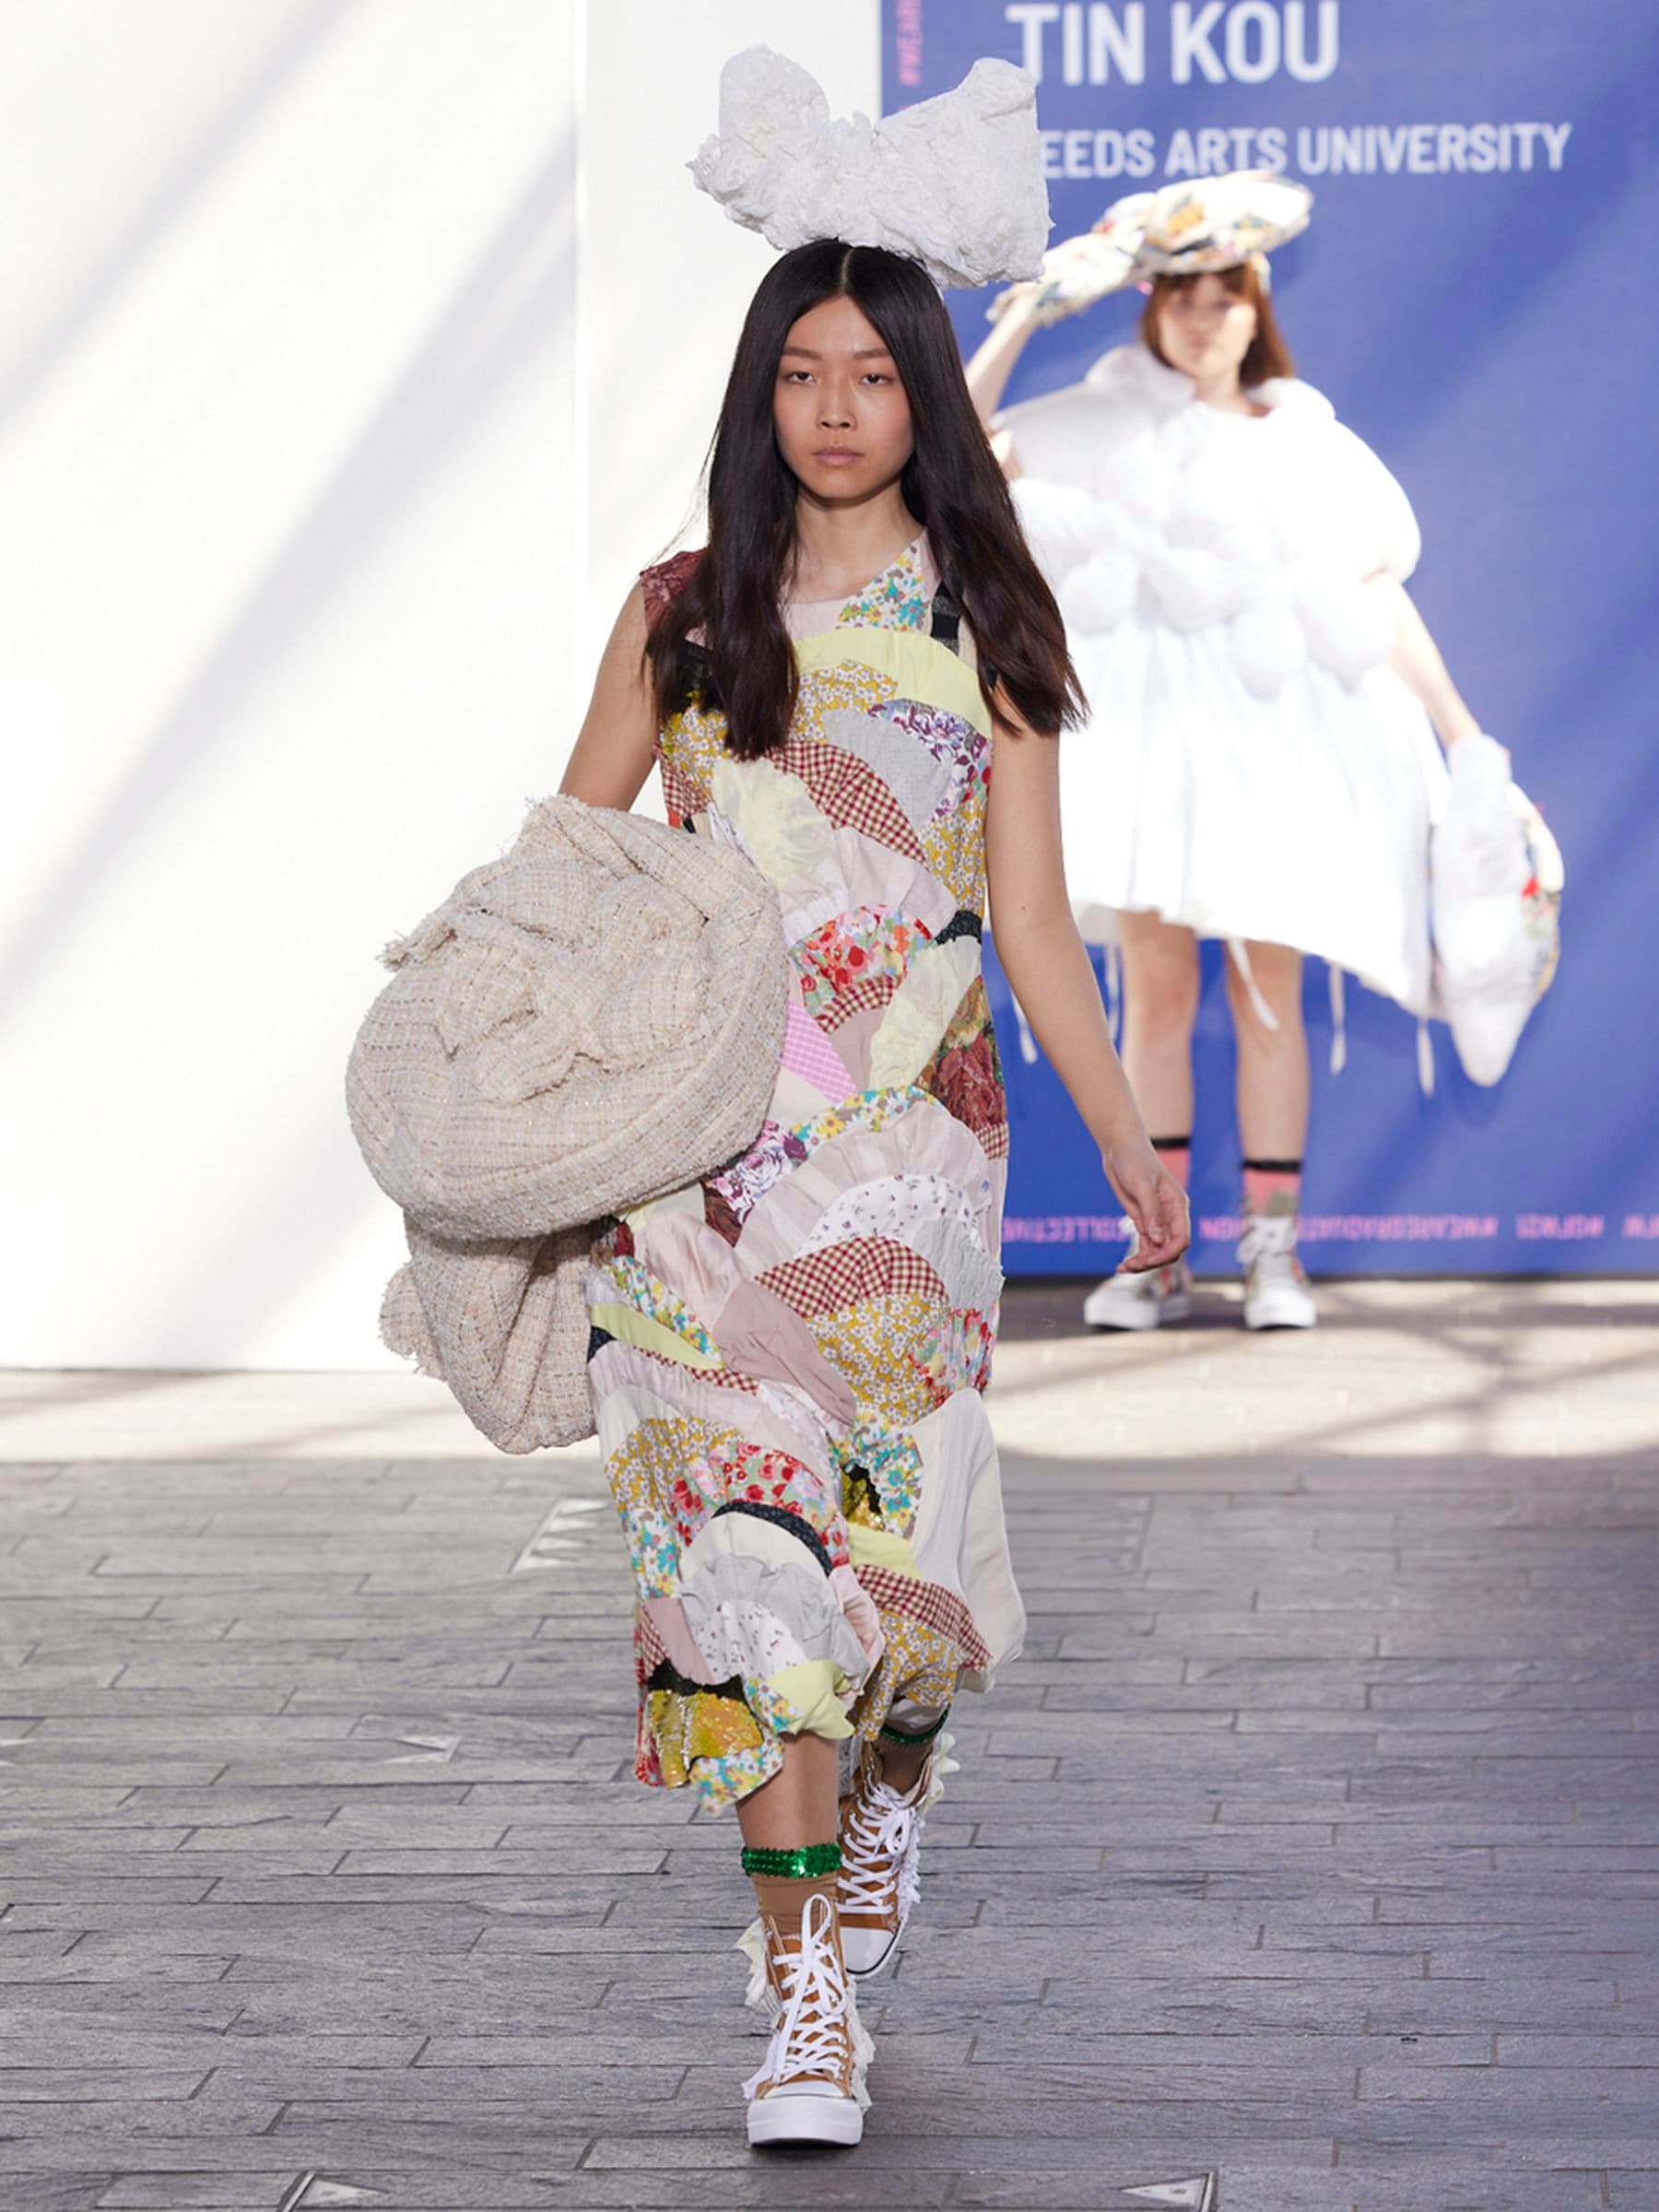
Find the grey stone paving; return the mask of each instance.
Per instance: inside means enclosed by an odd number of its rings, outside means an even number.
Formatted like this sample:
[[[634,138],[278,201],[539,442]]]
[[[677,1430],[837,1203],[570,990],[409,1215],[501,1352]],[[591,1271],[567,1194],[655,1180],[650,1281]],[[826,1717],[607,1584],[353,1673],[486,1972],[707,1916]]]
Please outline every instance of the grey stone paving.
[[[390,1381],[356,1432],[332,1377],[323,1441],[306,1441],[291,1379],[292,1452],[224,1455],[224,1394],[204,1389],[213,1455],[195,1456],[176,1391],[157,1458],[144,1378],[65,1379],[56,1453],[47,1378],[13,1393],[32,1457],[0,1465],[0,2205],[29,2212],[570,2207],[1197,2207],[1213,2175],[1225,2212],[1655,2212],[1659,2206],[1659,1288],[1335,1286],[1316,1336],[1245,1340],[1216,1292],[1193,1327],[1149,1341],[1100,1341],[1074,1328],[1069,1294],[1016,1292],[994,1393],[1031,1643],[994,1697],[959,1709],[959,1772],[929,1828],[924,1904],[897,1975],[872,1991],[877,2105],[861,2151],[761,2163],[742,2148],[737,2083],[758,2054],[731,1945],[747,1913],[732,1826],[630,1783],[626,1572],[591,1452],[541,1461],[374,1455]],[[76,1423],[93,1402],[101,1437],[129,1422],[121,1456],[81,1457]]]

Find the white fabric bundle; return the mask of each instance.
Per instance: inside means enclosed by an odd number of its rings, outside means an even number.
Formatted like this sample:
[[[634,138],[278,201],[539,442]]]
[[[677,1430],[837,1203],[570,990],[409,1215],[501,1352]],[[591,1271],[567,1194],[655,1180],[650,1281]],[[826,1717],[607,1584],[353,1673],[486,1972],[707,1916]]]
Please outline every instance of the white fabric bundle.
[[[1035,83],[1030,73],[1002,60],[980,59],[957,88],[874,123],[863,114],[831,120],[823,90],[806,70],[762,44],[728,60],[721,79],[720,126],[689,165],[697,184],[724,206],[728,217],[785,252],[824,237],[888,249],[918,259],[941,288],[1030,277],[1037,269],[1051,226],[1036,121]]]
[[[1531,1010],[1552,982],[1559,955],[1559,907],[1565,878],[1561,856],[1538,811],[1511,779],[1508,754],[1493,738],[1484,735],[1464,737],[1450,749],[1450,798],[1431,841],[1431,897],[1437,994],[1465,1071],[1477,1085],[1494,1086],[1505,1073]]]

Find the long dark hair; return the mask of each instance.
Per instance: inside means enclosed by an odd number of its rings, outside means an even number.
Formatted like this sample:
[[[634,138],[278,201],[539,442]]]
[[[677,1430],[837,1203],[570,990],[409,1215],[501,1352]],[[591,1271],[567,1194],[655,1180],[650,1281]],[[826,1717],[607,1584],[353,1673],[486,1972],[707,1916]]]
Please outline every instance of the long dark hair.
[[[782,349],[794,324],[828,298],[850,297],[881,335],[909,399],[914,448],[900,482],[904,504],[926,529],[940,572],[977,640],[987,701],[985,665],[992,662],[1014,707],[1032,729],[1050,734],[1080,718],[1083,704],[1056,604],[1026,547],[1005,480],[970,397],[948,315],[932,282],[918,263],[886,250],[823,239],[783,254],[759,286],[740,335],[708,463],[709,546],[686,583],[653,623],[647,649],[663,719],[697,696],[726,714],[728,749],[740,759],[759,758],[784,740],[795,701],[797,666],[779,604],[794,555],[797,483],[779,449],[773,427],[774,391]],[[700,629],[700,652],[688,641]]]

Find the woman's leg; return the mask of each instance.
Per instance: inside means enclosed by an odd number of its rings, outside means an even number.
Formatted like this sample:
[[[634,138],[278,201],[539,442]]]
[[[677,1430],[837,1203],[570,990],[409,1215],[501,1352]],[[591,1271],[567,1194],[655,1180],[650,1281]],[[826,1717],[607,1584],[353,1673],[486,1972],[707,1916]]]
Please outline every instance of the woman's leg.
[[[1118,916],[1124,977],[1124,1063],[1140,1111],[1163,1165],[1184,1187],[1187,1182],[1194,1104],[1191,1044],[1199,993],[1198,950],[1194,931],[1147,912],[1124,912]],[[1101,1329],[1141,1330],[1183,1317],[1189,1307],[1190,1285],[1183,1268],[1172,1265],[1146,1275],[1114,1275],[1094,1288],[1084,1303],[1084,1319]]]
[[[1245,1270],[1244,1320],[1250,1328],[1311,1327],[1317,1314],[1296,1253],[1297,1220],[1310,1097],[1309,1058],[1301,1015],[1301,955],[1282,946],[1251,942],[1246,947],[1254,994],[1230,957],[1226,982],[1237,1042],[1237,1107],[1242,1160],[1242,1228],[1238,1255]],[[1255,1002],[1259,994],[1278,1026],[1268,1027]]]
[[[838,1746],[817,1734],[784,1737],[782,1770],[740,1801],[736,1811],[744,1843],[744,1864],[753,1881],[762,1918],[786,1925],[797,1925],[808,1899],[817,1890],[834,1901],[839,1866]]]
[[[1278,1023],[1273,1030],[1263,1021],[1235,959],[1228,957],[1227,991],[1237,1043],[1237,1111],[1243,1159],[1301,1160],[1305,1143],[1310,1099],[1309,1058],[1301,1014],[1301,955],[1290,947],[1253,942],[1245,947],[1255,989]]]
[[[783,1764],[781,1771],[742,1799],[737,1806],[738,1823],[747,1847],[790,1848],[807,1842],[832,1841],[836,1831],[838,1746],[818,1735],[799,1735],[782,1738]]]
[[[1194,1111],[1192,1035],[1199,997],[1199,967],[1194,932],[1147,912],[1124,912],[1118,916],[1124,965],[1124,1002],[1122,1059],[1143,1119],[1154,1141],[1169,1145],[1190,1140]]]
[[[811,2142],[852,2145],[862,2136],[865,2071],[870,2047],[860,2030],[841,1940],[838,1892],[841,1855],[839,1840],[838,1747],[819,1735],[785,1736],[782,1771],[738,1804],[745,1867],[753,1881],[760,1919],[765,1979],[774,2013],[766,2062],[745,2086],[750,2145]]]

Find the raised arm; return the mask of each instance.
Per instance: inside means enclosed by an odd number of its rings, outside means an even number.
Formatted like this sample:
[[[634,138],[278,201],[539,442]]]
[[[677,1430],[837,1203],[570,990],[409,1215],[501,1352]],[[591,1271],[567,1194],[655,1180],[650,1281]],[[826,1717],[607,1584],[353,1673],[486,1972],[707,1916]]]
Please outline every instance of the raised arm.
[[[1480,724],[1456,689],[1442,657],[1406,590],[1394,576],[1384,573],[1371,579],[1371,588],[1383,594],[1395,607],[1397,635],[1389,664],[1419,700],[1442,744],[1449,748],[1463,735],[1480,734]]]
[[[1030,300],[1036,295],[1035,284],[1013,288],[1008,303],[965,369],[968,386],[977,412],[988,431],[1017,362],[1037,324],[1031,315]]]
[[[642,587],[636,585],[626,599],[602,655],[591,700],[559,787],[561,793],[598,806],[628,810],[645,783],[653,761],[656,736],[656,712],[645,657],[646,615]]]
[[[998,712],[986,834],[991,917],[997,956],[1034,1034],[1060,1077],[1100,1153],[1104,1172],[1136,1230],[1136,1247],[1124,1267],[1137,1273],[1173,1263],[1188,1246],[1190,1230],[1185,1194],[1158,1160],[1113,1046],[1095,975],[1072,915],[1063,874],[1057,741],[1033,733],[1010,712]]]

